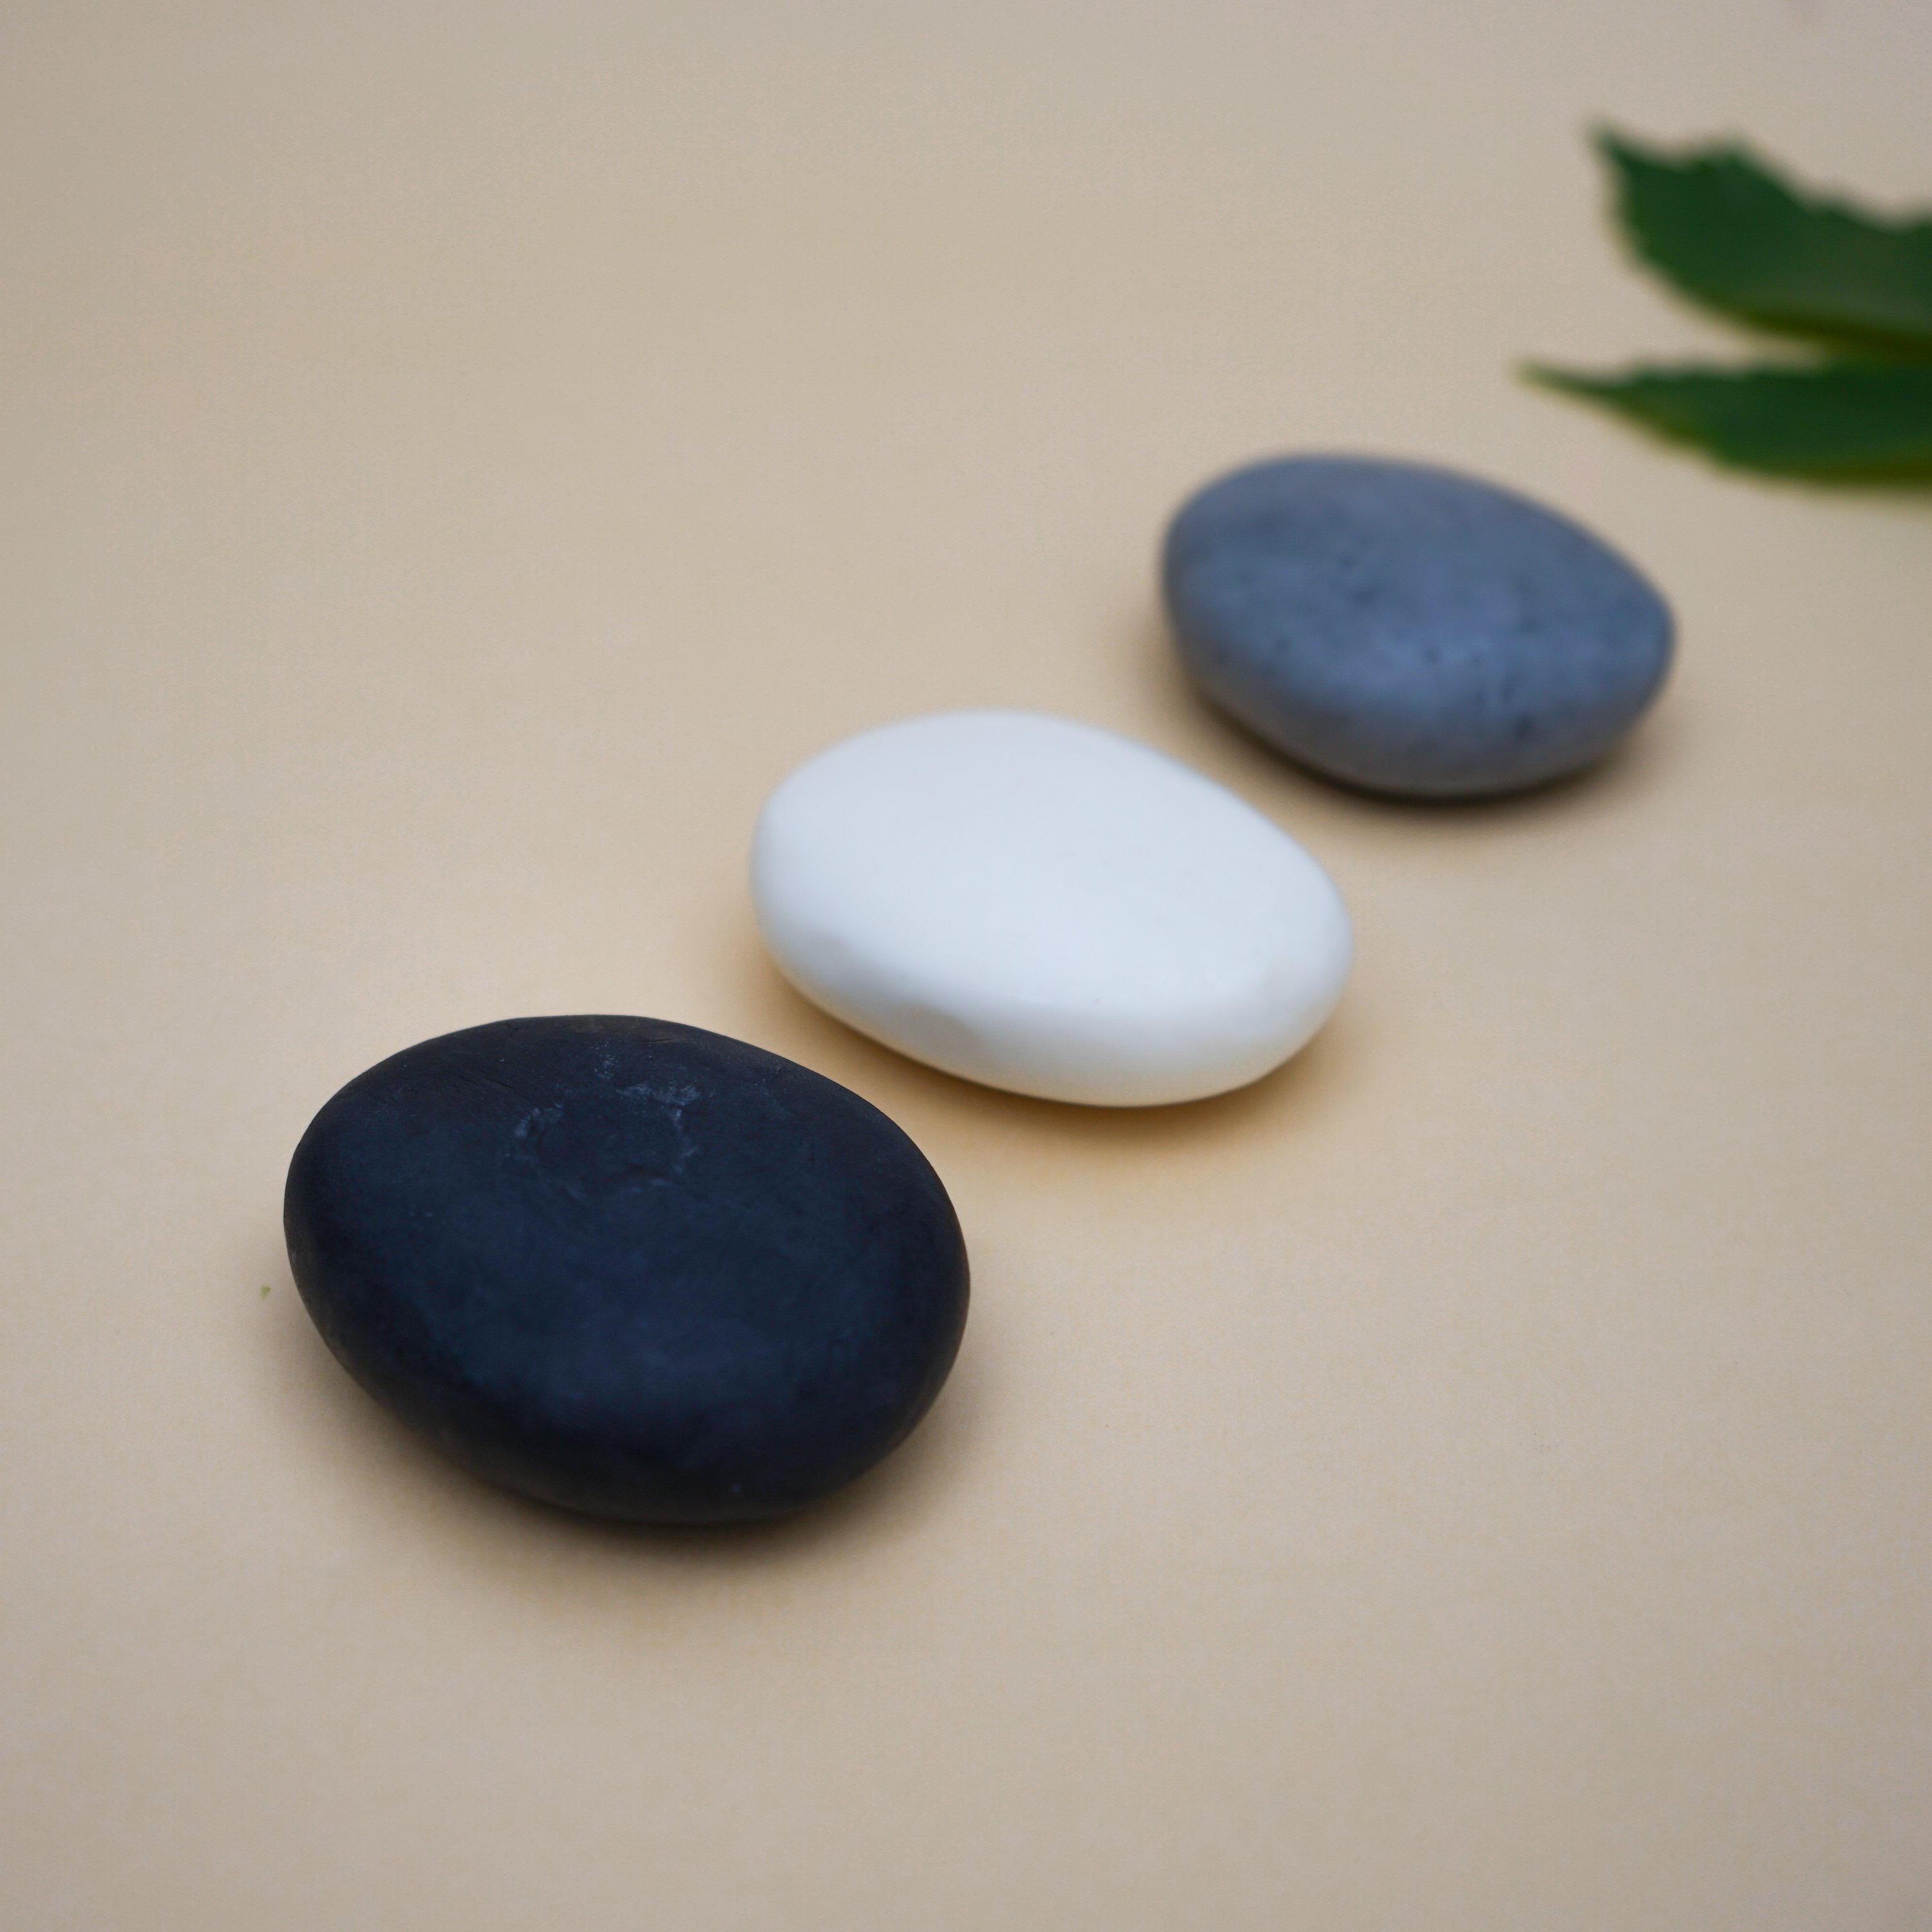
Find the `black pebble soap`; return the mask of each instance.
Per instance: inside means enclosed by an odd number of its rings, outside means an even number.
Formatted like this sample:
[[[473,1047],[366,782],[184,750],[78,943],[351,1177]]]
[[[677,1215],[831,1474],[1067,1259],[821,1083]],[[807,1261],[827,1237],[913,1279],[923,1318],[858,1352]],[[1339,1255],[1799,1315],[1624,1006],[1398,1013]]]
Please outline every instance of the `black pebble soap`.
[[[832,1081],[765,1051],[692,1027],[636,1018],[584,1016],[508,1020],[436,1038],[392,1056],[349,1084],[322,1108],[298,1145],[287,1180],[284,1222],[296,1286],[329,1348],[368,1392],[460,1462],[487,1478],[557,1504],[624,1520],[688,1522],[758,1519],[805,1505],[857,1477],[904,1438],[935,1400],[958,1347],[967,1310],[969,1270],[957,1219],[938,1178],[911,1141],[879,1110]]]

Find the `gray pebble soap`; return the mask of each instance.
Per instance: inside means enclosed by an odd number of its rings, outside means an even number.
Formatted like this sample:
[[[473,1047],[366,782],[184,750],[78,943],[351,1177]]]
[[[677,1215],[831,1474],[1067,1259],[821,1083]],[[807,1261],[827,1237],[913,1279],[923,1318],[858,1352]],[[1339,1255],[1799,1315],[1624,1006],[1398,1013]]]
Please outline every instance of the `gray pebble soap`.
[[[1442,468],[1361,457],[1303,456],[1263,462],[1212,482],[1184,505],[1167,530],[1161,564],[1165,600],[1183,664],[1208,699],[1277,749],[1322,775],[1373,792],[1449,800],[1510,792],[1566,776],[1603,757],[1658,696],[1672,656],[1674,622],[1666,602],[1634,566],[1575,522],[1516,493]]]
[[[781,1514],[827,1495],[878,1462],[910,1432],[938,1396],[958,1348],[968,1309],[968,1265],[958,1221],[939,1178],[905,1133],[857,1094],[778,1056],[700,1029],[640,1018],[582,1016],[507,1020],[437,1038],[396,1054],[353,1080],[322,1108],[295,1151],[285,1192],[285,1228],[296,1286],[325,1342],[364,1389],[430,1442],[480,1476],[544,1501],[614,1519],[714,1523]]]

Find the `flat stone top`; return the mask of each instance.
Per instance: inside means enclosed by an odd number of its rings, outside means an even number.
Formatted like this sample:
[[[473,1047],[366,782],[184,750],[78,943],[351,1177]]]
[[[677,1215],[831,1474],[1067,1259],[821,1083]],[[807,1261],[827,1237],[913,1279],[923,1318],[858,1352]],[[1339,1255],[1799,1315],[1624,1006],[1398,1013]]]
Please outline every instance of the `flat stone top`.
[[[1074,720],[1025,712],[983,709],[899,721],[848,739],[801,766],[772,796],[760,826],[760,869],[765,874],[808,872],[814,893],[836,907],[850,943],[890,957],[914,952],[951,961],[950,972],[976,995],[1108,1010],[1157,1022],[1176,1001],[1191,1005],[1205,987],[1238,988],[1271,964],[1284,932],[1293,934],[1304,894],[1333,894],[1318,867],[1292,838],[1228,789],[1145,746]]]

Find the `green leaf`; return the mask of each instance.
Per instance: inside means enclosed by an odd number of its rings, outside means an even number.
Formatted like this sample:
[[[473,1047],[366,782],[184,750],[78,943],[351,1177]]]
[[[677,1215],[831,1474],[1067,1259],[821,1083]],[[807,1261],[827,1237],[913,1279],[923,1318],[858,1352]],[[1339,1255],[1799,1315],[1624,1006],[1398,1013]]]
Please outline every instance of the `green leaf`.
[[[1524,373],[1544,386],[1605,406],[1670,439],[1694,446],[1727,465],[1768,473],[1826,481],[1932,482],[1932,366],[1845,362],[1796,367],[1645,366],[1617,374],[1598,375],[1533,366]]]
[[[1606,131],[1598,142],[1616,179],[1618,217],[1637,254],[1689,297],[1732,318],[1766,328],[1842,344],[1932,357],[1932,217],[1889,220],[1849,202],[1800,192],[1742,146],[1720,143],[1671,154]]]

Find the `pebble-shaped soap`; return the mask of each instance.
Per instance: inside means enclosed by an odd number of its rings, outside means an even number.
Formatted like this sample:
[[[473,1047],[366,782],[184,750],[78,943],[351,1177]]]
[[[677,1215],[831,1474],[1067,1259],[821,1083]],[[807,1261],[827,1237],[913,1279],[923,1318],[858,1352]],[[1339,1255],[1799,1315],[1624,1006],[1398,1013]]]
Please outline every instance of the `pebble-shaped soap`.
[[[856,1028],[916,1059],[980,1083],[1048,1099],[1115,1106],[1187,1101],[1252,1082],[1300,1048],[1336,1004],[1352,956],[1350,926],[1336,890],[1316,860],[1268,820],[1222,787],[1162,754],[1112,733],[1050,716],[971,710],[915,718],[862,733],[815,757],[782,783],[765,805],[754,836],[752,886],[761,931],[781,969],[806,995]]]
[[[968,1263],[956,1218],[938,1178],[909,1138],[878,1109],[835,1082],[773,1054],[706,1030],[640,1018],[586,1016],[508,1020],[435,1039],[389,1058],[350,1083],[322,1108],[298,1145],[286,1184],[284,1223],[297,1287],[328,1346],[367,1391],[449,1455],[484,1478],[553,1503],[616,1518],[688,1523],[764,1517],[808,1503],[858,1476],[905,1437],[934,1400],[954,1359],[968,1309]]]
[[[1509,490],[1439,468],[1364,458],[1303,457],[1262,463],[1212,482],[1184,506],[1166,533],[1162,570],[1165,596],[1184,664],[1204,694],[1265,740],[1316,772],[1370,790],[1437,800],[1495,794],[1532,786],[1580,770],[1605,754],[1651,705],[1672,655],[1673,622],[1667,604],[1634,566],[1572,520]]]

